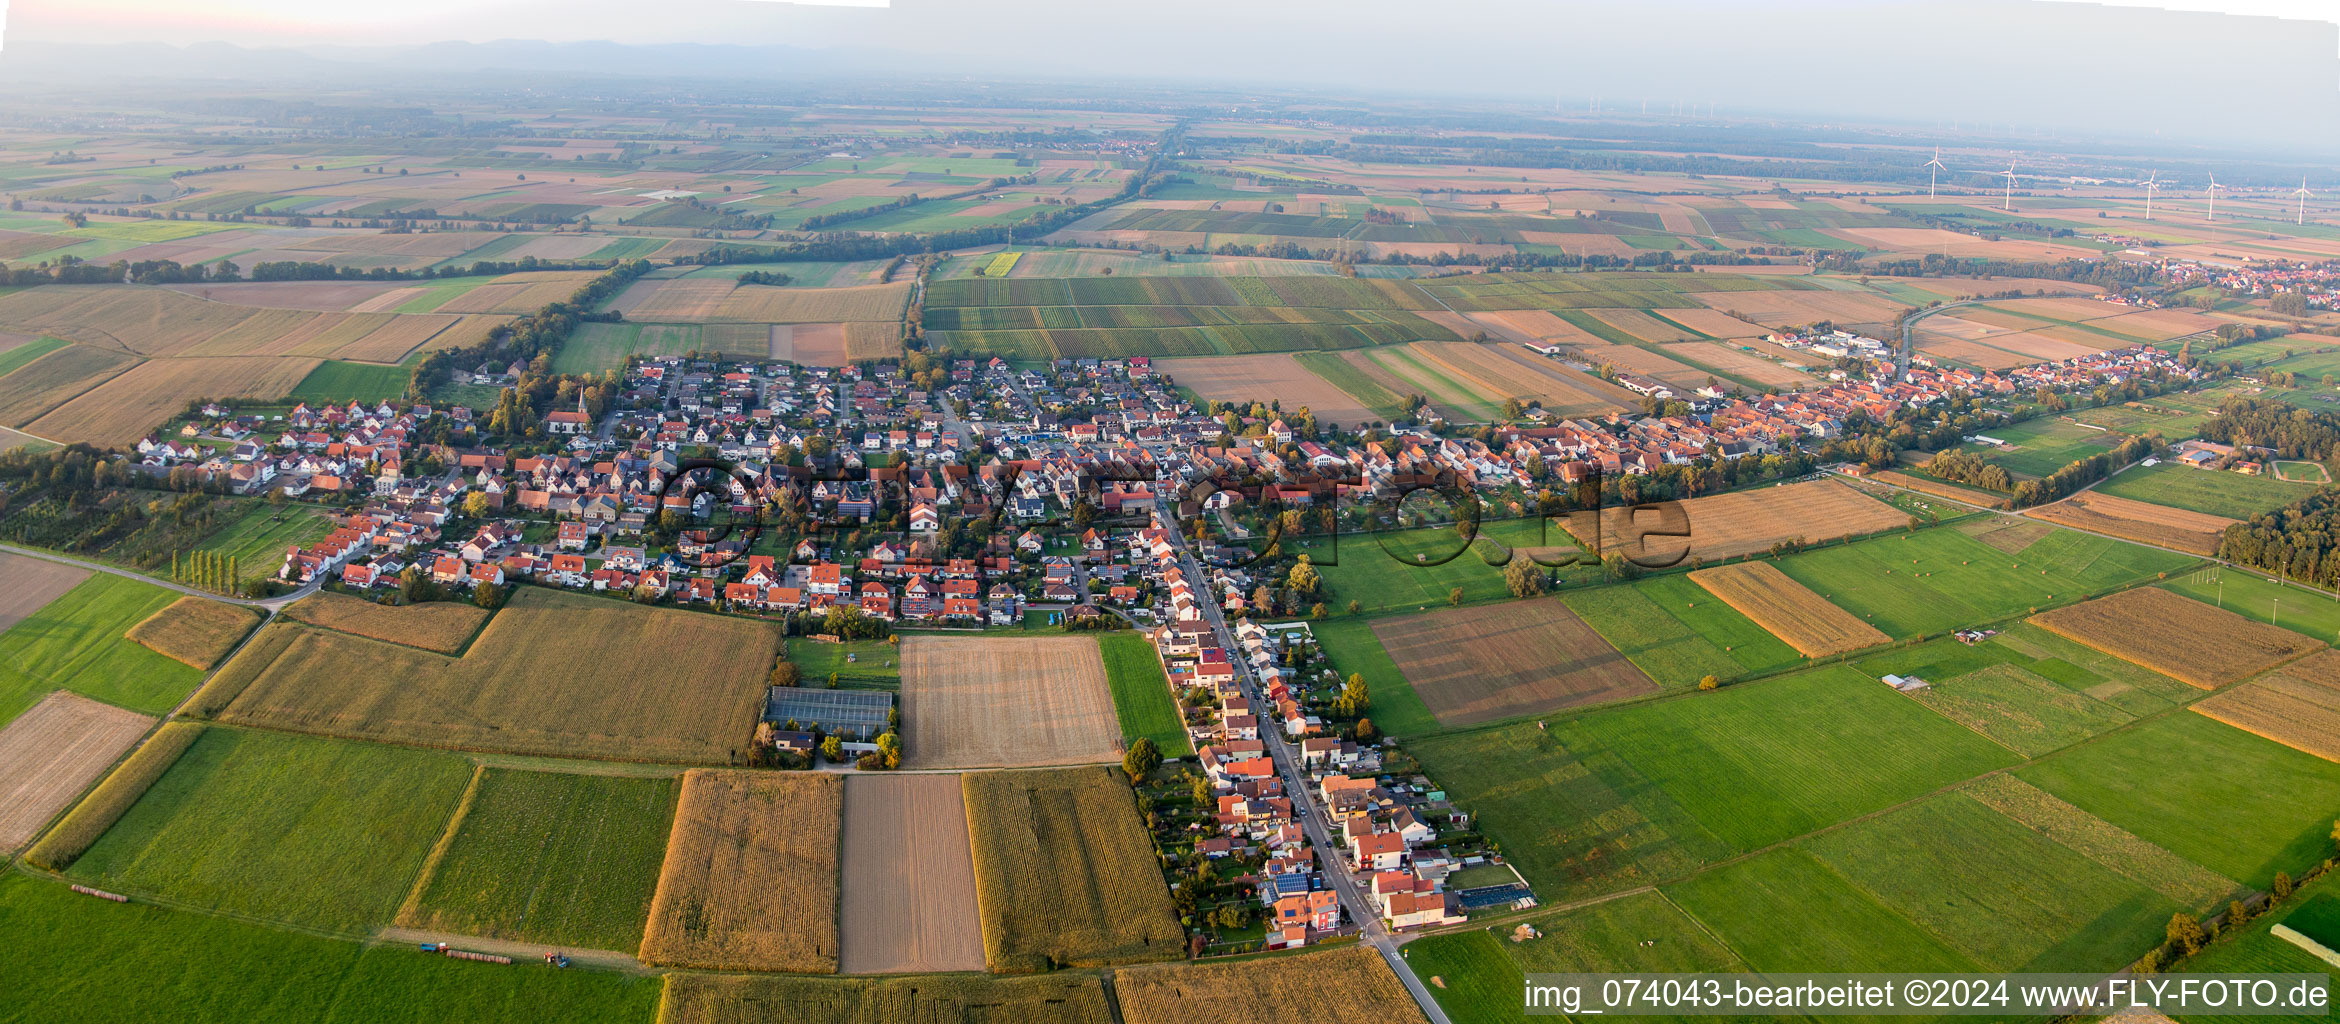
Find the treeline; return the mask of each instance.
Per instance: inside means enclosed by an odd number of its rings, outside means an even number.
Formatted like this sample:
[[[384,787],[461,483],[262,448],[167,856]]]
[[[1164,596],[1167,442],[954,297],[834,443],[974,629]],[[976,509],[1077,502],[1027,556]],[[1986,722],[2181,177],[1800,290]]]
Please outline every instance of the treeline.
[[[2221,404],[2215,415],[2200,426],[2199,437],[2221,444],[2267,448],[2286,458],[2322,461],[2330,457],[2340,442],[2340,417],[2328,412],[2299,409],[2281,401],[2236,397]]]
[[[816,231],[916,205],[923,200],[918,194],[910,194],[888,202],[861,208],[807,217],[798,224],[801,230]]]
[[[2222,537],[2218,556],[2234,563],[2329,590],[2340,576],[2340,557],[2334,557],[2340,546],[2340,493],[2326,488],[2282,508],[2227,527]]]
[[[758,270],[741,273],[736,279],[739,284],[747,285],[786,286],[792,282],[792,276],[785,273]]]
[[[1821,261],[1819,269],[1851,271],[1883,276],[1922,277],[1959,275],[1964,276],[2034,278],[2091,284],[2113,289],[2133,288],[2159,283],[2159,271],[2146,264],[2128,264],[2116,259],[2041,261],[1949,257],[1935,252],[1918,259],[1899,259],[1865,263],[1857,253],[1838,253]]]
[[[2014,487],[2011,500],[2014,507],[2021,508],[2061,499],[2107,477],[2112,473],[2159,449],[2163,441],[2157,432],[2140,437],[2132,437],[2109,451],[2079,459],[2040,479],[2024,481]]]
[[[226,281],[239,279],[236,265],[225,261],[211,268],[201,265],[185,266],[169,260],[119,261],[102,265],[86,262],[67,256],[45,266],[0,269],[0,284],[23,287],[48,284],[117,284],[122,283],[155,284],[196,283],[211,280]]]
[[[490,358],[516,360],[533,366],[540,356],[548,360],[579,324],[592,320],[616,319],[616,314],[594,314],[591,308],[651,271],[651,263],[639,259],[622,263],[577,289],[568,299],[551,303],[495,332],[478,344],[458,349],[438,349],[425,356],[411,374],[407,397],[418,401],[459,372]]]
[[[32,267],[0,268],[0,284],[25,287],[50,284],[90,285],[131,283],[151,285],[246,281],[239,265],[225,259],[216,263],[186,265],[170,260],[117,261],[101,265],[66,256],[51,263]],[[515,261],[478,261],[466,267],[426,268],[412,271],[380,267],[360,268],[313,262],[269,261],[253,266],[249,281],[419,280],[472,276],[499,276],[512,273],[610,269],[617,261],[541,261],[531,256]]]
[[[2012,477],[2005,468],[1985,461],[1979,456],[1967,451],[1953,449],[1940,452],[1924,465],[1927,474],[1951,483],[1963,484],[2004,493],[2015,489]]]

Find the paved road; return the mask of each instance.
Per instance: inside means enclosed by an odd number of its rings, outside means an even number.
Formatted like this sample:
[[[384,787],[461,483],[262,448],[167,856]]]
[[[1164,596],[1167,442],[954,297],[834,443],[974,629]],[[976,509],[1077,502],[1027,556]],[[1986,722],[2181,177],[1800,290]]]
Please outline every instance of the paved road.
[[[178,593],[274,611],[316,591],[325,579],[321,576],[287,594],[265,599],[249,599],[228,596],[189,587],[116,566],[78,559],[48,551],[0,543],[0,550],[134,579]]]
[[[1433,1024],[1451,1024],[1429,989],[1415,976],[1398,948],[1404,940],[1392,935],[1346,862],[1343,848],[1332,840],[1316,791],[1308,786],[1295,749],[1284,739],[1280,727],[1265,712],[1268,706],[1255,672],[1237,644],[1217,602],[1206,587],[1207,576],[1194,556],[1165,498],[1156,500],[1157,514],[1177,545],[1181,566],[1197,594],[1199,607],[1236,671],[1239,684],[1263,722],[1260,732],[1295,807],[1302,813],[1302,824],[1348,917],[1359,925],[1361,941],[1378,950]]]
[[[1972,304],[1970,301],[1948,303],[1923,310],[1906,318],[1902,324],[1900,349],[1897,357],[1894,380],[1906,381],[1914,346],[1914,330],[1917,321],[1947,310]]]

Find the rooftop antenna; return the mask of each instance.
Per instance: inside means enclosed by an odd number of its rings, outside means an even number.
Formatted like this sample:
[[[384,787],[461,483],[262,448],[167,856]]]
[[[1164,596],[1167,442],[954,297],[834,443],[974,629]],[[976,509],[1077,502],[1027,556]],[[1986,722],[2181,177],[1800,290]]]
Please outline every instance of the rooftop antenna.
[[[2145,186],[2147,191],[2145,217],[2148,221],[2152,220],[2152,203],[2154,195],[2158,190],[2157,170],[2150,174]]]
[[[2299,197],[2299,203],[2298,224],[2304,226],[2304,209],[2306,199],[2312,194],[2306,186],[2303,175],[2302,186],[2293,193]]]
[[[1935,183],[1939,171],[1946,168],[1939,159],[1940,147],[1937,146],[1933,159],[1926,165],[1929,169],[1929,198],[1935,198]]]
[[[2208,214],[2207,219],[2210,223],[2215,221],[2215,197],[2217,190],[2223,187],[2216,182],[2214,173],[2210,173],[2208,189]]]
[[[2015,161],[2011,159],[2009,168],[2004,174],[2006,181],[2006,189],[2003,201],[2003,211],[2011,211],[2011,202],[2012,190],[2015,179]]]

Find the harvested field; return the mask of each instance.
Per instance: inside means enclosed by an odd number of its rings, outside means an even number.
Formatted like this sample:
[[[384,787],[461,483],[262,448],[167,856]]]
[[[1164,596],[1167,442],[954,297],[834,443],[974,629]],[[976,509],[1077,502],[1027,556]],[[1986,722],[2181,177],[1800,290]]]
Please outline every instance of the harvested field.
[[[1700,340],[1699,334],[1682,326],[1640,310],[1630,309],[1587,309],[1585,313],[1610,326],[1645,341],[1659,343]]]
[[[1377,950],[1358,944],[1332,950],[1242,963],[1149,965],[1115,971],[1115,988],[1126,1024],[1249,1024],[1256,1021],[1304,1021],[1313,1024],[1389,1024],[1426,1019],[1414,999]]]
[[[1559,600],[1546,598],[1374,620],[1374,633],[1417,695],[1443,726],[1467,725],[1657,691],[1658,686]]]
[[[285,282],[250,282],[165,285],[171,290],[197,298],[234,305],[325,312],[358,311],[392,293],[420,291],[394,282],[366,282],[289,281]]]
[[[87,441],[100,444],[130,445],[185,406],[190,397],[247,398],[269,401],[282,398],[322,362],[314,358],[233,357],[147,360],[22,426],[30,433],[62,441]]]
[[[855,321],[844,323],[844,360],[891,359],[900,357],[903,351],[903,327],[898,321]]]
[[[2192,710],[2243,730],[2328,760],[2340,761],[2340,652],[2326,649],[2193,704]]]
[[[1736,343],[1712,342],[1689,342],[1669,346],[1668,351],[1690,362],[1763,385],[1790,388],[1808,383],[1814,378],[1779,363],[1740,349]]]
[[[678,973],[668,975],[657,1024],[771,1024],[778,1017],[829,1024],[1117,1024],[1100,977],[1094,974],[1069,972],[1020,979],[964,975],[905,978],[826,978]]]
[[[318,592],[285,608],[282,615],[292,620],[339,632],[450,655],[459,654],[491,613],[470,603],[445,601],[389,606],[334,592]]]
[[[1381,418],[1378,414],[1325,380],[1300,365],[1290,353],[1167,359],[1156,361],[1156,368],[1204,399],[1243,404],[1281,398],[1284,410],[1308,409],[1321,421],[1348,425]]]
[[[702,321],[712,318],[723,302],[738,286],[736,280],[725,278],[673,278],[669,279],[644,279],[629,285],[610,305],[611,309],[622,311],[629,320],[652,322],[679,321]]]
[[[1601,339],[1546,310],[1522,311],[1501,311],[1471,312],[1463,314],[1470,322],[1494,336],[1518,342],[1549,341],[1567,344],[1598,344]]]
[[[912,636],[903,638],[901,699],[906,767],[927,769],[1053,765],[1116,762],[1120,758],[1119,727],[1101,657],[1092,637],[1025,637],[975,638]]]
[[[0,423],[20,427],[136,365],[137,357],[120,351],[75,344],[48,352],[0,378]]]
[[[844,776],[832,773],[765,773],[695,770],[687,773],[639,955],[645,963],[707,969],[834,973],[838,965],[839,834],[844,793]]]
[[[202,724],[183,721],[167,722],[24,855],[27,862],[47,870],[62,871],[86,851],[165,774],[204,731]]]
[[[2002,495],[1891,470],[1870,473],[1870,478],[1912,490],[1988,508],[2003,506],[2008,499]]]
[[[202,671],[219,664],[263,618],[252,608],[192,596],[182,597],[130,629],[125,635],[131,640]]]
[[[2053,532],[2055,527],[2049,524],[2008,516],[1994,516],[1957,524],[1956,529],[1997,550],[2010,554],[2019,553],[2041,538]]]
[[[1888,643],[1889,636],[1819,596],[1767,562],[1743,562],[1727,566],[1693,571],[1689,576],[1700,585],[1808,657],[1824,657]]]
[[[1832,320],[1843,326],[1884,324],[1890,322],[1903,306],[1893,300],[1867,293],[1834,291],[1762,290],[1688,293],[1689,298],[1739,319],[1772,327],[1803,325],[1823,320]]]
[[[791,325],[775,324],[767,327],[770,357],[804,365],[840,366],[848,361],[846,333],[846,325],[840,323]]]
[[[2259,622],[2153,587],[2143,587],[2033,616],[2030,621],[2070,639],[2204,689],[2213,689],[2254,675],[2322,647],[2317,642],[2292,631]]]
[[[913,285],[907,283],[826,289],[789,288],[753,285],[738,286],[725,295],[705,319],[770,323],[879,322],[899,321],[903,316]],[[684,278],[662,283],[669,285],[695,283],[704,279]]]
[[[27,618],[54,599],[72,589],[90,575],[90,570],[39,558],[0,551],[0,577],[9,581],[6,591],[0,594],[0,631],[4,631]]]
[[[1485,372],[1509,379],[1521,397],[1540,400],[1546,410],[1561,416],[1601,415],[1622,410],[1630,406],[1635,396],[1618,386],[1574,370],[1559,362],[1520,347],[1499,346],[1480,346],[1481,351],[1473,357]]]
[[[29,840],[152,727],[156,719],[59,690],[54,692],[0,730],[0,852],[13,851]]]
[[[1667,309],[1655,315],[1717,339],[1735,339],[1758,338],[1773,332],[1768,328],[1735,318],[1715,310],[1701,309]]]
[[[2071,527],[2208,556],[2216,554],[2224,530],[2237,520],[2090,491],[2026,511],[2026,515]]]
[[[1155,858],[1152,838],[1139,817],[1128,781],[1117,768],[1087,767],[1034,771],[968,773],[961,778],[970,833],[986,963],[994,973],[1028,973],[1064,966],[1094,967],[1182,958],[1185,938]]]
[[[1632,507],[1620,506],[1602,511],[1599,537],[1584,537],[1592,522],[1589,513],[1568,518],[1568,528],[1587,549],[1621,552],[1649,567],[1663,567],[1694,558],[1710,561],[1764,551],[1777,542],[1799,538],[1812,542],[1869,534],[1904,526],[1909,516],[1839,481],[1824,479],[1742,490],[1680,501],[1680,516],[1647,512],[1635,517]],[[1653,529],[1688,530],[1685,536],[1642,536],[1639,532]]]
[[[2189,908],[2211,907],[2229,898],[2238,888],[2238,884],[2096,817],[2071,804],[2009,774],[1993,774],[1967,785],[1963,791],[1983,804],[2103,866],[2166,895]]]
[[[530,587],[519,590],[459,659],[287,622],[271,624],[220,671],[189,706],[192,714],[216,713],[225,722],[428,746],[559,756],[692,763],[729,763],[740,755],[762,706],[766,674],[778,651],[778,633],[766,624],[675,610],[642,610],[628,604]]]
[[[847,974],[922,973],[984,970],[985,954],[961,778],[949,773],[854,775],[845,781],[843,828],[842,941],[837,970]]]

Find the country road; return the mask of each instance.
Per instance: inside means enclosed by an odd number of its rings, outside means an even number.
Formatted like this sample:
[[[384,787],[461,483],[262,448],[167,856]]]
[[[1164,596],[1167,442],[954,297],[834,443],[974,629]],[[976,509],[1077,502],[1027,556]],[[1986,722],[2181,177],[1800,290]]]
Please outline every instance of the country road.
[[[313,593],[321,586],[325,579],[321,576],[286,594],[264,599],[249,599],[224,595],[189,587],[117,566],[74,558],[48,551],[0,542],[0,551],[36,558],[133,579],[182,594],[268,610],[272,612]]]

